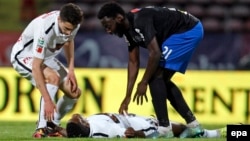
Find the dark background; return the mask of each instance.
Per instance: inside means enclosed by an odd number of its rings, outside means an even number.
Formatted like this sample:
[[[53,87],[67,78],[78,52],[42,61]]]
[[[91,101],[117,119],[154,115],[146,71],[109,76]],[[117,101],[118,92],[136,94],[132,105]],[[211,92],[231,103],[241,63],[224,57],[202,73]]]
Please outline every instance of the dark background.
[[[197,49],[192,58],[188,68],[194,70],[248,70],[250,67],[250,45],[250,0],[116,0],[122,5],[126,11],[136,7],[142,7],[152,5],[178,8],[187,11],[196,16],[201,20],[204,26],[205,34],[204,38]],[[81,7],[85,14],[85,19],[75,40],[76,47],[75,58],[76,67],[107,68],[125,68],[127,65],[127,49],[126,44],[123,38],[119,38],[115,36],[107,35],[102,28],[96,16],[99,9],[107,0],[16,0],[10,1],[0,0],[0,45],[1,49],[0,56],[0,66],[10,66],[9,59],[9,54],[11,47],[15,42],[27,24],[35,17],[42,13],[58,9],[64,4],[68,2],[72,2],[77,4]],[[147,50],[142,49],[141,60],[141,67],[146,67]],[[61,54],[57,57],[62,61],[65,62]]]

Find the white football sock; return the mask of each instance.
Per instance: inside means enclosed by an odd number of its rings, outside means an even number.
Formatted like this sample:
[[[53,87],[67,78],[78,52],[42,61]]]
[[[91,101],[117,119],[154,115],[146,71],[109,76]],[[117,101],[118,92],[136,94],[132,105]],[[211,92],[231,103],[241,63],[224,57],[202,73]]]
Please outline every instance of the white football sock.
[[[209,138],[216,138],[220,137],[220,136],[217,130],[212,130],[204,129],[204,135],[203,133],[202,137]]]
[[[47,122],[44,116],[45,116],[44,107],[44,98],[42,97],[41,96],[40,105],[39,118],[37,126],[37,130],[39,128],[43,128],[47,126]],[[50,97],[52,100],[53,102],[55,98],[55,96],[58,90],[58,86],[50,84],[46,84],[47,91],[49,92]]]
[[[160,126],[159,125],[157,130],[158,132],[160,137],[162,137],[168,134],[168,132],[172,132],[172,128],[171,123],[170,125],[166,127]]]
[[[188,127],[198,127],[196,126],[200,125],[198,121],[196,120],[195,120],[191,122],[186,125]]]
[[[53,123],[57,124],[55,125],[60,125],[60,121],[65,115],[67,113],[71,110],[78,99],[72,99],[68,97],[65,95],[63,96],[58,100],[57,105],[57,111],[58,112],[54,113],[54,118]]]

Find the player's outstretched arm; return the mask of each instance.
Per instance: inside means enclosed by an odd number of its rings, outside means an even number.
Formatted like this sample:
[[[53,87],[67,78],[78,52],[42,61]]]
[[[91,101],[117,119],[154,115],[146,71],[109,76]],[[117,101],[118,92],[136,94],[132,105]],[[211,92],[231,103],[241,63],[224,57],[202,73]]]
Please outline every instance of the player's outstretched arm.
[[[146,137],[143,131],[135,131],[132,127],[128,127],[125,132],[125,136],[128,138],[145,138]]]

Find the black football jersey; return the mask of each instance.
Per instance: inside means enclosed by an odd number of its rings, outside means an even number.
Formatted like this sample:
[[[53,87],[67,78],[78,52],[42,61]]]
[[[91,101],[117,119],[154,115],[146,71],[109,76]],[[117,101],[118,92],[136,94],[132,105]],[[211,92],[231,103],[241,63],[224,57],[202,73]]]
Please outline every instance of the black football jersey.
[[[132,10],[126,15],[130,23],[130,29],[125,34],[125,36],[128,42],[129,50],[131,50],[134,46],[138,46],[146,48],[154,36],[156,36],[159,45],[161,45],[163,41],[165,41],[169,36],[173,34],[185,32],[193,27],[198,23],[199,19],[190,14],[185,11],[183,11],[173,8],[158,7],[154,7],[150,6],[152,7],[138,8]]]

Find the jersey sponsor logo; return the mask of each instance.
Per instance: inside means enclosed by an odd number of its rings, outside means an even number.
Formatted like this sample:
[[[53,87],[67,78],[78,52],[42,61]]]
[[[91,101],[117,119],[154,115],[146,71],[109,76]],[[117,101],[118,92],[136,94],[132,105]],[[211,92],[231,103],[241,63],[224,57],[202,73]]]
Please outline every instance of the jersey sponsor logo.
[[[31,57],[25,57],[23,60],[24,64],[28,64],[28,62],[33,58]]]
[[[135,31],[139,34],[139,37],[135,36],[136,40],[140,42],[141,41],[145,41],[144,35],[141,33],[140,29],[136,28],[135,27]]]
[[[43,51],[43,47],[39,46],[38,45],[36,50],[39,54],[40,53]]]
[[[42,46],[40,47],[44,46],[44,42],[45,42],[43,37],[40,37],[38,40],[38,46]]]
[[[39,54],[40,53],[43,51],[44,42],[45,42],[43,37],[40,37],[38,40],[38,42],[36,50]]]

